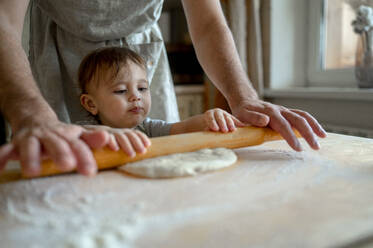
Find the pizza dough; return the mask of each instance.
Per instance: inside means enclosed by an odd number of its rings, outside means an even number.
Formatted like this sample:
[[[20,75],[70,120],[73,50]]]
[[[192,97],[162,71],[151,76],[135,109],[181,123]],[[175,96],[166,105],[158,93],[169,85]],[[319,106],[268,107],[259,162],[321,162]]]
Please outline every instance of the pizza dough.
[[[216,148],[214,149],[203,149],[193,152],[173,154],[166,156],[162,156],[126,164],[120,167],[119,169],[134,175],[143,177],[154,178],[166,178],[175,177],[190,176],[205,172],[218,170],[229,166],[233,164],[237,161],[237,156],[232,150],[224,148]]]

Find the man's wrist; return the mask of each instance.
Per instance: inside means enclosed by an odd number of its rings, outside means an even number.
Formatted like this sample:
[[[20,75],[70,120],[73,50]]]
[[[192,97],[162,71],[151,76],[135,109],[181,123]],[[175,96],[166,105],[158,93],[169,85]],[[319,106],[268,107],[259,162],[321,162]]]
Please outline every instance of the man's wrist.
[[[16,121],[17,122],[10,123],[13,133],[15,133],[19,131],[21,129],[25,127],[31,127],[42,126],[47,124],[49,125],[55,122],[57,122],[59,121],[57,117],[55,117],[43,115],[43,116],[36,117],[34,116],[28,116]]]
[[[18,112],[15,108],[12,112],[14,113],[6,113],[5,116],[9,123],[14,133],[21,129],[25,127],[39,126],[59,121],[57,116],[53,110],[52,110],[48,104],[40,103],[42,104],[29,105],[34,107],[31,108],[33,109],[27,108],[18,109]]]
[[[248,83],[244,85],[239,85],[236,89],[230,92],[230,93],[226,98],[231,108],[234,106],[239,105],[241,102],[254,100],[259,100],[259,97],[257,93],[254,88],[249,84],[251,83]]]

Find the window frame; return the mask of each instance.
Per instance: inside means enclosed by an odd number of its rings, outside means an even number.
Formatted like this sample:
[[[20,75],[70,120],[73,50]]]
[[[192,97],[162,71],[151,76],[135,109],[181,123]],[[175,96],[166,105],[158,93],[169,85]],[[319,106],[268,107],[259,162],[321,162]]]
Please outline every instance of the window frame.
[[[314,0],[308,1],[309,13],[308,22],[309,26],[308,39],[308,63],[307,68],[308,86],[313,87],[356,87],[357,83],[355,76],[354,68],[342,69],[332,69],[326,70],[322,69],[322,43],[324,42],[325,32],[323,19],[326,9],[326,0]]]

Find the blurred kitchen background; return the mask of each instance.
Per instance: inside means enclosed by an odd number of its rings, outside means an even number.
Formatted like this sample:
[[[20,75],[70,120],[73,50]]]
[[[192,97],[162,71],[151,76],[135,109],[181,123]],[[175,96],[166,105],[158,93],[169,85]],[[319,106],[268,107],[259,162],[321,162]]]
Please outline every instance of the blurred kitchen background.
[[[222,6],[231,29],[243,64],[253,84],[263,99],[278,104],[307,111],[317,118],[328,131],[339,133],[373,138],[373,62],[365,65],[365,73],[362,78],[356,76],[356,66],[362,53],[361,49],[362,35],[355,33],[352,23],[357,17],[358,10],[361,5],[373,6],[373,0],[223,0]],[[228,108],[223,98],[213,86],[198,64],[189,36],[181,2],[177,0],[165,0],[162,16],[159,22],[166,42],[170,65],[173,74],[181,118],[183,119],[191,115],[201,113],[209,108],[216,107]],[[371,50],[368,55],[373,59]]]
[[[180,118],[183,119],[196,114],[203,113],[206,109],[210,107],[210,96],[208,88],[208,82],[198,61],[188,32],[186,19],[182,7],[181,1],[173,0],[166,0],[163,9],[161,17],[159,21],[159,25],[162,31],[164,41],[165,41],[167,53],[176,91]]]
[[[351,24],[356,17],[360,5],[373,6],[373,0],[222,0],[221,2],[228,24],[231,28],[242,63],[260,97],[273,103],[308,111],[329,131],[339,133],[373,138],[373,63],[372,48],[367,53],[365,73],[357,77],[355,65],[361,58],[362,35],[354,32],[354,28]],[[214,107],[229,109],[224,99],[211,83],[199,64],[192,45],[180,0],[165,0],[162,15],[159,22],[166,44],[170,66],[172,71],[181,120]],[[372,43],[370,29],[373,22],[373,17],[367,25],[368,42]],[[28,45],[25,37],[24,46],[26,50]],[[24,37],[28,36],[26,27]]]
[[[178,103],[180,118],[183,119],[196,114],[202,113],[208,109],[219,107],[228,110],[230,110],[225,100],[213,85],[199,64],[188,32],[186,19],[183,10],[181,0],[165,0],[162,14],[159,23],[167,49],[170,66],[173,76]],[[251,22],[251,19],[245,17],[247,12],[257,13],[254,18],[262,18],[259,12],[265,11],[264,16],[269,20],[265,14],[270,12],[268,12],[269,1],[248,1],[227,0],[220,1],[228,23],[235,37],[236,43],[241,59],[243,65],[251,74],[250,78],[255,81],[255,84],[261,92],[264,73],[256,73],[264,69],[261,64],[258,68],[258,64],[269,63],[262,56],[261,52],[252,56],[248,57],[248,51],[253,52],[257,45],[260,46],[261,34],[248,37],[246,34],[251,30],[255,33],[260,32],[258,25],[262,22]],[[248,68],[246,59],[250,60],[252,66]],[[263,18],[265,25],[269,24]],[[268,6],[262,9],[261,5]],[[256,83],[259,79],[260,83]]]

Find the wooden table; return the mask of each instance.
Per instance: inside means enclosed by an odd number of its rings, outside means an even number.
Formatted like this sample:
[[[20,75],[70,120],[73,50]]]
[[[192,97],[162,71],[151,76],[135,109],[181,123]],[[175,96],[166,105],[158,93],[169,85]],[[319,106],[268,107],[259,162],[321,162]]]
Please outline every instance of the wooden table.
[[[78,175],[69,175],[21,181],[11,181],[9,176],[2,175],[0,187],[0,247],[112,247],[242,247],[371,247],[373,243],[373,140],[343,135],[329,134],[328,138],[320,140],[322,148],[319,152],[308,149],[302,139],[306,151],[299,153],[292,151],[284,141],[269,142],[263,145],[235,150],[240,160],[236,165],[223,171],[185,178],[154,180],[137,178],[115,171],[106,171],[93,178],[88,178]]]

